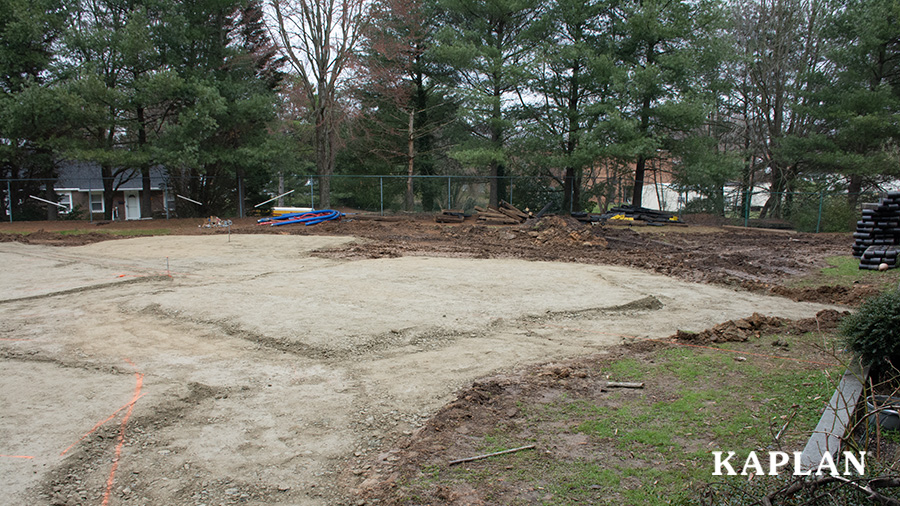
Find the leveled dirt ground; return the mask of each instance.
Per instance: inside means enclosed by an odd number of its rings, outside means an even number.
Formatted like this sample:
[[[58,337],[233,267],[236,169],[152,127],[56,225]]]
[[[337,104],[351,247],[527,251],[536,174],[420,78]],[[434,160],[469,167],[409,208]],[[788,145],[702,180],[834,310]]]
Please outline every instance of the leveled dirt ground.
[[[784,281],[824,267],[824,258],[849,253],[850,235],[814,235],[702,227],[652,229],[588,226],[557,217],[518,226],[437,225],[422,219],[383,221],[358,218],[306,228],[262,228],[245,219],[228,230],[198,228],[199,220],[100,224],[64,222],[0,225],[0,362],[0,505],[62,505],[365,504],[353,492],[367,476],[357,468],[416,431],[460,390],[482,377],[534,364],[617,350],[631,337],[663,339],[679,330],[699,331],[755,312],[794,319],[808,318],[836,303],[856,303],[875,288],[784,289]],[[116,240],[111,230],[167,234]],[[77,228],[86,234],[59,234]]]

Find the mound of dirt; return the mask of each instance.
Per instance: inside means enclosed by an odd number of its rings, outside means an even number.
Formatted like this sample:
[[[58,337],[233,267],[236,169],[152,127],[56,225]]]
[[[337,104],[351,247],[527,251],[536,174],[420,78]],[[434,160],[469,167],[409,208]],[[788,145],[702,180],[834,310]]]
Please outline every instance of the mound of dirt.
[[[790,288],[783,286],[775,286],[770,289],[771,293],[798,301],[822,303],[842,304],[852,306],[857,306],[867,299],[879,294],[880,290],[876,287],[869,285],[855,285],[851,286],[821,286],[813,288]]]
[[[0,233],[0,242],[19,242],[27,244],[58,246],[79,246],[104,241],[124,238],[116,235],[92,232],[77,234],[65,234],[57,232],[48,232],[41,229],[27,234],[8,234]]]
[[[830,331],[836,329],[840,322],[849,312],[841,312],[828,309],[818,312],[815,318],[801,319],[796,321],[778,317],[770,317],[754,313],[749,317],[725,322],[697,333],[688,332],[680,330],[670,338],[676,340],[694,343],[707,343],[740,342],[747,341],[752,338],[758,338],[762,335],[774,333],[793,335],[819,331]]]

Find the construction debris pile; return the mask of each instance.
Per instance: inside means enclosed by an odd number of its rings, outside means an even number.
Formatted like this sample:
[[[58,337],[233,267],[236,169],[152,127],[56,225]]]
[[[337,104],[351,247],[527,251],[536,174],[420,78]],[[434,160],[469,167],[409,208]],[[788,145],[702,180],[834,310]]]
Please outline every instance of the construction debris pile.
[[[506,201],[501,200],[499,206],[483,208],[475,205],[476,217],[477,222],[481,224],[496,225],[506,225],[521,224],[531,217],[531,213],[522,211]],[[464,211],[456,209],[443,210],[442,213],[436,216],[435,221],[439,223],[460,223],[464,221],[466,217]]]
[[[525,222],[530,216],[530,214],[522,211],[505,201],[501,200],[499,206],[496,208],[489,207],[485,209],[478,206],[475,207],[477,220],[479,223],[488,224],[519,224]]]
[[[610,221],[615,222],[641,222],[647,225],[654,225],[681,224],[685,223],[674,213],[627,205],[612,208],[604,214],[597,214],[578,212],[572,213],[572,217],[585,223]]]
[[[841,312],[831,309],[821,310],[814,318],[794,320],[754,313],[749,317],[734,320],[730,320],[699,332],[690,332],[679,330],[669,339],[693,343],[709,343],[742,342],[768,334],[793,335],[800,335],[808,332],[833,330],[837,328],[841,321],[849,312]],[[785,346],[786,342],[779,340],[771,344],[778,346]]]
[[[216,216],[211,216],[203,223],[197,227],[204,228],[219,228],[230,227],[232,224],[232,220],[222,219]]]
[[[852,248],[853,256],[860,259],[859,269],[874,270],[881,270],[887,268],[896,268],[898,264],[898,252],[900,252],[900,192],[890,192],[879,203],[863,204],[862,219],[857,222],[857,229],[853,235],[855,242]]]

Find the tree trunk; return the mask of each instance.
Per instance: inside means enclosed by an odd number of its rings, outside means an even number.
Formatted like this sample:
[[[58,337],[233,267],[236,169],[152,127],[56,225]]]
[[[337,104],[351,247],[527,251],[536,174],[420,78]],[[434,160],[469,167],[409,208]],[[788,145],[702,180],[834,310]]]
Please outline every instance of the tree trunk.
[[[632,206],[637,207],[642,207],[642,195],[644,183],[646,163],[646,159],[643,154],[638,156],[636,164],[634,184],[632,195]]]
[[[501,99],[502,95],[502,91],[500,87],[500,76],[495,73],[493,80],[494,84],[493,96],[494,100],[491,117],[491,141],[492,147],[495,151],[495,157],[503,152],[503,130],[501,125],[502,119]],[[499,206],[500,197],[503,192],[503,184],[502,179],[505,175],[505,168],[502,162],[496,159],[490,163],[490,190],[489,205],[495,208]]]
[[[47,182],[45,186],[45,193],[44,198],[52,202],[56,202],[57,198],[53,182]],[[57,220],[61,208],[50,204],[46,204],[47,218],[48,221],[53,221]]]
[[[768,217],[775,218],[782,218],[783,198],[786,185],[786,180],[783,169],[773,164],[772,169],[772,176],[773,180],[769,198],[767,200],[760,214],[760,219],[764,219]]]
[[[854,211],[858,208],[859,203],[863,177],[859,174],[851,174],[849,178],[848,193],[848,206]],[[856,222],[857,216],[854,212],[848,224],[850,230],[856,230]]]
[[[321,104],[317,104],[315,117],[316,159],[317,170],[319,175],[319,201],[321,208],[326,209],[331,208],[330,191],[331,176],[333,173],[333,159],[331,151],[331,132],[327,114],[327,108]]]
[[[148,161],[142,161],[141,166],[142,191],[141,194],[141,219],[147,219],[152,218],[152,203],[150,167]],[[142,106],[138,106],[136,112],[136,117],[138,124],[138,150],[143,153],[147,141],[145,124],[144,109]]]
[[[415,109],[411,108],[409,112],[408,125],[408,161],[407,176],[408,174],[406,193],[406,210],[410,212],[414,211],[415,200],[413,180],[414,172],[415,150],[415,131],[414,127],[415,113]]]
[[[852,174],[849,176],[848,195],[848,204],[851,209],[856,209],[859,203],[863,177],[859,174]]]
[[[114,193],[112,172],[108,165],[102,163],[101,168],[101,176],[103,189],[104,209],[104,220],[113,220],[114,197]]]
[[[632,206],[637,207],[642,207],[642,197],[647,157],[641,152],[636,162],[636,166],[634,184],[632,195]],[[649,93],[642,98],[639,129],[642,137],[646,138],[649,132],[650,119],[651,97]],[[647,46],[646,59],[647,65],[650,66],[655,63],[655,44],[652,43]]]
[[[429,123],[428,108],[428,95],[423,84],[423,77],[420,72],[416,77],[416,93],[415,98],[416,108],[416,130],[420,132],[427,132],[422,135],[417,136],[416,141],[417,164],[419,169],[419,173],[423,175],[434,175],[434,167],[432,155],[432,143],[434,134],[425,126]],[[439,199],[436,179],[424,178],[419,185],[422,209],[427,212],[436,210],[436,203]]]
[[[578,172],[575,168],[570,166],[565,169],[565,173],[563,187],[563,212],[571,212],[575,211],[575,205],[580,202],[580,180]]]
[[[238,170],[236,175],[237,191],[237,215],[239,219],[244,217],[245,194],[244,196],[244,179],[242,170]]]

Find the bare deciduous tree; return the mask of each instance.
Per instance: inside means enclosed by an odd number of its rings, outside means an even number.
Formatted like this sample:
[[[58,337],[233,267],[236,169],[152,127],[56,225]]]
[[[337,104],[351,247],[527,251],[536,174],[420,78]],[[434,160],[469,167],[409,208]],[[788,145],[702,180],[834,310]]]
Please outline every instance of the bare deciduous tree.
[[[314,136],[316,167],[320,179],[320,202],[322,207],[330,207],[330,176],[334,173],[335,151],[337,94],[339,85],[367,19],[366,12],[367,2],[360,0],[270,0],[274,17],[274,28],[282,49],[298,78],[300,86],[307,96],[315,132]]]
[[[748,153],[748,171],[752,172],[755,167],[763,168],[771,182],[770,197],[763,210],[762,216],[781,217],[786,192],[791,191],[800,168],[782,153],[782,141],[789,136],[806,136],[810,128],[810,118],[796,107],[804,104],[804,96],[813,83],[809,81],[812,71],[824,63],[823,34],[825,1],[821,0],[737,0],[732,3],[733,26],[732,31],[739,54],[737,68],[733,69],[736,86],[737,107]],[[745,176],[745,180],[752,180],[751,176]]]

